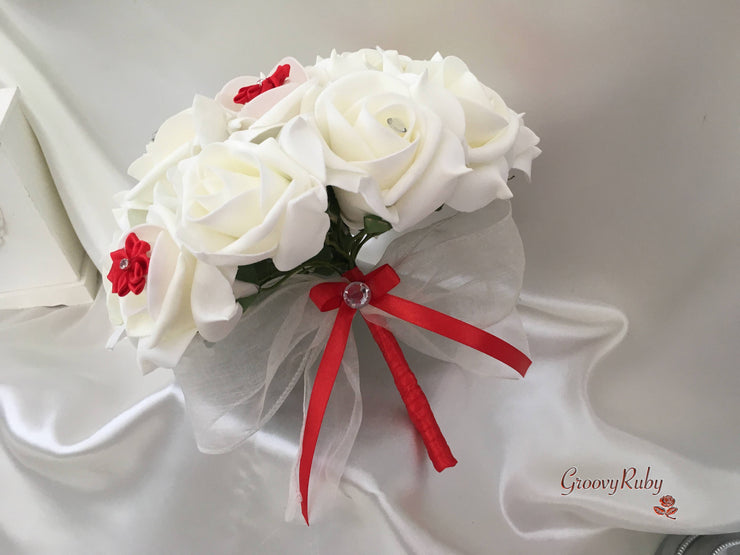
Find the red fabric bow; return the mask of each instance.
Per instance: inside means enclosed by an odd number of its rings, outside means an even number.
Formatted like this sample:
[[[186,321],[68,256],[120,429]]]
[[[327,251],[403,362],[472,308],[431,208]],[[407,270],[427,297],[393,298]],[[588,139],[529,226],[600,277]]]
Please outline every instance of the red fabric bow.
[[[532,361],[526,355],[508,343],[495,336],[464,322],[424,306],[390,294],[390,290],[400,283],[400,279],[394,270],[386,264],[365,275],[357,267],[344,274],[346,280],[364,282],[371,289],[369,304],[399,318],[473,348],[506,364],[524,376]],[[316,375],[307,411],[299,464],[299,486],[303,516],[308,525],[308,488],[312,462],[323,418],[346,346],[356,309],[350,307],[342,297],[348,282],[326,282],[313,286],[309,297],[322,312],[339,309]],[[395,338],[390,331],[369,321],[363,316],[390,369],[413,424],[419,433],[436,470],[440,471],[457,464],[439,428],[426,398],[409,367]]]
[[[267,91],[282,85],[289,76],[290,68],[289,64],[278,66],[273,74],[257,83],[252,85],[241,88],[233,99],[234,103],[241,104],[245,104],[261,94]]]
[[[117,294],[122,297],[131,292],[137,295],[141,293],[145,287],[149,263],[149,254],[151,247],[149,243],[139,239],[135,233],[129,233],[125,241],[124,247],[110,253],[112,265],[107,277],[112,284],[112,293]]]

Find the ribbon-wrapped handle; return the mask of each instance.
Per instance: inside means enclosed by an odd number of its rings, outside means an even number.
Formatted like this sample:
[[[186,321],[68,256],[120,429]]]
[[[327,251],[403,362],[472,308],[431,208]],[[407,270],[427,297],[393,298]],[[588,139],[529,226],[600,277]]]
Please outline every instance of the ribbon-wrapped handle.
[[[453,456],[448,444],[439,427],[426,396],[423,392],[410,368],[396,339],[390,331],[365,319],[375,341],[379,346],[394,379],[395,384],[406,407],[410,419],[422,439],[430,459],[438,472],[457,464],[457,460]]]

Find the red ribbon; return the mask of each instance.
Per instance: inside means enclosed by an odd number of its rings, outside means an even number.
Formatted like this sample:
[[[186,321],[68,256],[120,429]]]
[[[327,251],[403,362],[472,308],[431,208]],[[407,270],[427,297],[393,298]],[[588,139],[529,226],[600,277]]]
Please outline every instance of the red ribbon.
[[[240,88],[237,94],[233,99],[234,103],[241,104],[246,104],[261,94],[267,91],[282,85],[289,76],[290,68],[289,64],[278,66],[273,74],[255,84]]]
[[[146,284],[150,258],[151,247],[148,242],[140,240],[134,232],[128,234],[125,240],[124,247],[110,253],[112,265],[106,278],[112,283],[112,293],[123,297],[132,291],[136,296],[142,292]]]
[[[506,364],[524,376],[532,361],[526,355],[505,341],[474,326],[424,306],[390,294],[390,290],[400,283],[400,279],[394,270],[386,264],[365,275],[356,267],[342,276],[351,281],[363,282],[371,289],[369,304],[391,315],[473,348]],[[309,297],[322,312],[339,309],[318,369],[312,390],[306,415],[299,466],[299,486],[303,516],[308,525],[308,487],[313,458],[322,422],[329,399],[343,356],[356,310],[344,302],[343,294],[348,282],[325,282],[312,287]],[[457,463],[435,419],[426,397],[417,382],[393,334],[384,328],[368,320],[362,315],[389,366],[410,418],[421,437],[436,471],[441,471]]]

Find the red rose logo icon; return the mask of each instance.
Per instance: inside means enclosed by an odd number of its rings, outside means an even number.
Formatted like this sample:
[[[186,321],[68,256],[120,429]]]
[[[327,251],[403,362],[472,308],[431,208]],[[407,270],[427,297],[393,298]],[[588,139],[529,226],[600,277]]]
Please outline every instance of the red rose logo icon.
[[[659,501],[662,506],[654,506],[653,508],[656,514],[665,516],[670,519],[675,520],[674,514],[678,511],[678,508],[674,506],[675,502],[675,498],[669,495],[664,495]]]

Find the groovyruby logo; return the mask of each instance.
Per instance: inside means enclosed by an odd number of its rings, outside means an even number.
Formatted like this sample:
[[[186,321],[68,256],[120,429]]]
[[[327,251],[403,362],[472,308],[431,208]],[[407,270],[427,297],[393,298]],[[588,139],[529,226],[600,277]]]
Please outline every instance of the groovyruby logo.
[[[655,496],[660,495],[663,485],[663,479],[656,476],[649,465],[643,472],[636,467],[625,467],[618,473],[611,476],[582,476],[577,467],[572,466],[563,473],[560,484],[562,488],[561,495],[566,496],[579,491],[589,491],[601,493],[612,496],[619,492],[638,491],[648,491]]]
[[[571,466],[562,474],[560,482],[562,496],[576,495],[580,494],[613,496],[620,494],[632,494],[649,493],[653,496],[662,495],[664,480],[649,466],[643,469],[632,466],[623,468],[618,473],[597,475],[582,472],[575,466]],[[678,510],[675,498],[671,495],[664,494],[652,508],[655,514],[675,521]]]

